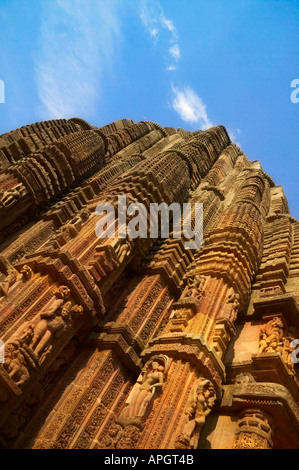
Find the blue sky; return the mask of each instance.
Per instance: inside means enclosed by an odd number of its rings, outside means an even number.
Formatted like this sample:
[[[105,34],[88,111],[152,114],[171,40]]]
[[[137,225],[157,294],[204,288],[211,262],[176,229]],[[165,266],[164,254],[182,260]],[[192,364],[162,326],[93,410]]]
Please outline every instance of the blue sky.
[[[0,133],[34,122],[53,118],[79,116],[98,126],[123,118],[155,121],[164,126],[182,127],[189,130],[204,129],[212,125],[223,124],[251,160],[260,160],[265,171],[285,190],[292,215],[299,219],[298,191],[299,105],[291,102],[291,81],[299,78],[299,0],[39,0],[0,0],[0,79],[5,83],[5,103],[0,103]]]

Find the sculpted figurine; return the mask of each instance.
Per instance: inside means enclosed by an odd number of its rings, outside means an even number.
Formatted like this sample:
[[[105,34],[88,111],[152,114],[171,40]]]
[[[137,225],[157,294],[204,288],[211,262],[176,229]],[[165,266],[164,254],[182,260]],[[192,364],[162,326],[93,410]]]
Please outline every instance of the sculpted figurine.
[[[18,272],[13,268],[9,268],[8,271],[8,273],[4,280],[0,283],[0,297],[2,296],[6,296],[8,293],[10,288],[16,281]]]
[[[22,334],[19,337],[19,339],[28,345],[30,344],[33,338],[34,334],[34,329],[32,325],[27,323],[27,324],[23,330]]]
[[[158,392],[162,390],[163,384],[167,374],[169,358],[163,355],[155,356],[149,361],[148,361],[143,369],[127,401],[127,405],[122,414],[122,418],[145,418],[150,406]]]
[[[292,333],[288,332],[283,340],[283,345],[281,353],[282,353],[282,358],[292,374],[295,374],[294,363],[292,359],[292,354],[294,350],[294,349],[291,345],[293,340],[295,339]]]
[[[30,348],[38,355],[42,355],[47,348],[48,354],[50,353],[49,344],[51,339],[60,337],[69,324],[72,315],[77,315],[83,312],[83,307],[78,305],[72,306],[70,299],[70,290],[65,286],[61,286],[57,289],[54,289],[53,293],[55,294],[57,298],[49,308],[47,312],[40,314],[40,320],[33,326],[29,324],[23,332],[23,337],[28,338],[28,336],[32,335],[32,327],[33,329],[33,336],[29,344]],[[44,354],[43,360],[46,356]]]
[[[275,317],[271,320],[261,329],[259,345],[258,354],[265,352],[280,352],[282,346],[283,332],[284,325],[281,319],[277,317]]]
[[[236,319],[238,312],[240,304],[239,300],[240,298],[239,294],[236,294],[232,288],[229,292],[226,302],[226,304],[228,304],[230,308],[230,311],[228,319],[229,319],[233,324]]]
[[[22,274],[24,282],[25,281],[30,280],[33,274],[33,272],[30,266],[26,265],[24,265],[21,270],[20,273]]]
[[[119,263],[122,264],[125,259],[131,254],[132,250],[132,243],[130,237],[128,240],[120,238],[116,238],[112,243],[110,246],[112,246],[118,258]]]
[[[41,365],[50,354],[53,348],[54,347],[50,344],[48,344],[44,349],[40,356],[39,362],[40,362]]]
[[[18,184],[15,188],[0,193],[0,206],[5,207],[7,207],[6,208],[10,206],[16,201],[22,197],[26,192],[26,188],[22,184]]]
[[[201,288],[202,285],[204,281],[204,277],[195,276],[197,277],[192,278],[188,278],[187,285],[184,291],[183,296],[184,297],[193,297],[199,300],[203,297],[204,293],[204,292]]]
[[[15,381],[16,385],[20,385],[24,384],[27,379],[29,378],[29,374],[24,356],[20,350],[16,349],[11,349],[7,348],[6,353],[6,359],[5,366],[8,370],[9,376]]]
[[[216,397],[214,387],[212,383],[209,380],[202,377],[198,379],[193,388],[190,395],[185,413],[185,419],[186,421],[182,432],[178,437],[175,444],[176,448],[191,448],[196,449],[202,428],[205,423],[206,417],[210,412],[214,404]]]
[[[89,219],[91,212],[86,208],[80,211],[70,222],[65,225],[62,226],[57,232],[57,233],[61,233],[66,232],[68,233],[70,237],[75,238],[78,233],[82,227],[83,223],[84,223]]]

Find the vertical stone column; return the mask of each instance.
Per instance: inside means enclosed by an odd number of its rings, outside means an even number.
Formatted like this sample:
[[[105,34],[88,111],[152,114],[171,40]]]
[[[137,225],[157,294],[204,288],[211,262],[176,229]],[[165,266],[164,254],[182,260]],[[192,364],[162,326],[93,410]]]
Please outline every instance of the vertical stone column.
[[[273,445],[272,437],[273,435],[271,418],[259,409],[249,409],[243,412],[238,422],[238,429],[235,436],[234,449],[271,449]]]

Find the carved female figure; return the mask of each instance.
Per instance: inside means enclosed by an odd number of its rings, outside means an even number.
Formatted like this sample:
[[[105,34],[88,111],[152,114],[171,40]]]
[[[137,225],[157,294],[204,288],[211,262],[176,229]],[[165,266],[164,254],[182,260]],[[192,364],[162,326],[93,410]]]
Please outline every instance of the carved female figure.
[[[231,293],[230,293],[227,299],[227,304],[231,304],[231,314],[229,319],[230,319],[233,324],[237,316],[240,304],[239,299],[240,301],[240,295],[233,292]]]
[[[150,404],[159,390],[161,391],[167,371],[168,365],[168,357],[161,355],[159,356],[155,356],[146,364],[139,377],[127,401],[128,406],[127,406],[122,414],[122,418],[142,418],[145,416]]]
[[[221,317],[231,321],[233,323],[235,322],[239,310],[240,304],[240,298],[239,294],[235,293],[233,288],[232,288],[230,289],[229,289],[225,304],[224,305],[221,312]]]

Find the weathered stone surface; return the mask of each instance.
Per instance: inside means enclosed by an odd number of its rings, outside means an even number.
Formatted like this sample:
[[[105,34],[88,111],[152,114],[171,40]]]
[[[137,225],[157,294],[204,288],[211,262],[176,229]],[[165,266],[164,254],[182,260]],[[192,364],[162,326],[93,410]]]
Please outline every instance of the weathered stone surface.
[[[190,132],[144,121],[138,123],[125,119],[97,128],[79,117],[31,124],[0,136],[0,337],[5,343],[5,363],[0,365],[0,448],[99,449],[299,448],[299,379],[291,342],[299,336],[299,222],[291,217],[283,190],[263,171],[259,162],[251,162],[230,139],[224,127],[220,126],[204,131]],[[94,213],[98,204],[108,202],[116,209],[118,196],[124,194],[130,202],[141,202],[148,208],[150,203],[203,203],[204,244],[198,250],[187,249],[183,238],[141,238],[137,239],[97,238],[95,228],[98,217]],[[193,210],[190,219],[196,223]]]

